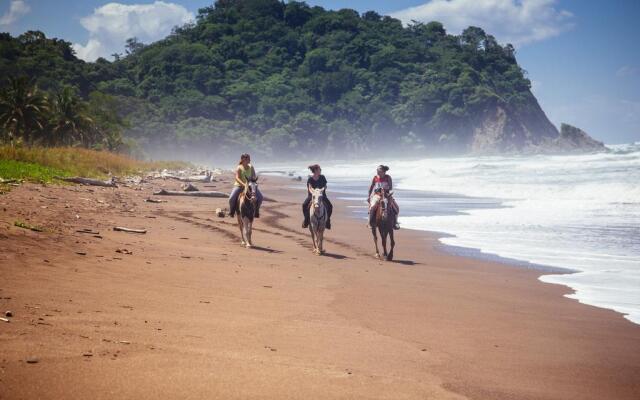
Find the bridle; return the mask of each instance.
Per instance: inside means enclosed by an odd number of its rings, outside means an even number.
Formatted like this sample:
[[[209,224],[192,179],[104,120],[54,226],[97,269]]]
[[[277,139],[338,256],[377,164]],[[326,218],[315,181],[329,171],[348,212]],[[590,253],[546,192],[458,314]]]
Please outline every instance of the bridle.
[[[388,193],[383,189],[382,188],[378,194],[380,198],[378,206],[378,213],[379,211],[381,219],[386,219],[388,216]]]
[[[257,200],[256,193],[255,193],[257,189],[257,183],[253,181],[249,181],[246,185],[244,190],[243,191],[244,198],[249,201],[254,202]]]
[[[324,201],[322,199],[324,195],[321,190],[317,192],[314,192],[313,196],[312,194],[312,199],[311,208],[312,206],[314,213],[313,211],[314,216],[320,219],[323,218],[326,212],[325,208],[323,203],[320,202]],[[322,213],[318,216],[318,211],[320,211],[320,209]]]

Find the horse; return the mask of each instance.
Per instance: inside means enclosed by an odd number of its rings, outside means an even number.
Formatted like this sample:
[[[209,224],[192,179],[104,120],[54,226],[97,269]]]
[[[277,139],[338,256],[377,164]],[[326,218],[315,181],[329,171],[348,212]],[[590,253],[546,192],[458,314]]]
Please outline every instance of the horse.
[[[314,254],[319,255],[324,254],[323,243],[323,237],[328,217],[324,201],[324,188],[313,189],[311,193],[312,197],[312,201],[310,203],[310,220],[309,229],[311,234]]]
[[[383,254],[386,261],[390,261],[393,260],[395,243],[394,236],[394,211],[390,208],[389,199],[392,196],[393,192],[386,193],[383,189],[380,194],[381,197],[375,209],[375,216],[371,217],[372,222],[371,227],[374,242],[376,251],[375,258],[380,258],[376,228],[379,230],[384,253]],[[390,239],[390,249],[387,253],[387,235]]]
[[[258,189],[257,178],[247,182],[243,191],[238,197],[237,209],[238,211],[236,215],[241,236],[241,245],[250,248],[253,246],[251,237],[252,233],[252,224],[254,219],[257,206],[257,187]]]

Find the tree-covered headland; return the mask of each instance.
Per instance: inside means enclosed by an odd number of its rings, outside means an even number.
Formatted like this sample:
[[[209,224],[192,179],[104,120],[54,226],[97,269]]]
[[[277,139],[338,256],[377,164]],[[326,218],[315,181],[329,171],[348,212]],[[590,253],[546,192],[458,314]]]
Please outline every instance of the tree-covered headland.
[[[558,136],[558,130],[548,121],[530,90],[530,82],[517,62],[513,46],[499,44],[493,36],[474,26],[457,35],[448,34],[439,22],[402,24],[399,20],[370,11],[362,14],[350,9],[331,11],[296,1],[260,0],[217,0],[214,5],[200,9],[195,23],[178,27],[165,39],[145,46],[132,37],[124,54],[90,63],[77,59],[69,43],[31,31],[17,37],[0,34],[0,76],[14,77],[3,83],[0,107],[2,138],[21,136],[22,140],[110,147],[123,146],[122,137],[133,139],[148,152],[169,154],[181,149],[195,155],[236,153],[240,149],[275,156],[341,157],[354,154],[372,155],[396,152],[416,154],[491,150],[508,152],[536,144],[536,139]],[[36,110],[21,122],[7,122],[7,99],[14,95],[16,85],[30,86],[41,98],[31,98],[48,116],[38,119]]]

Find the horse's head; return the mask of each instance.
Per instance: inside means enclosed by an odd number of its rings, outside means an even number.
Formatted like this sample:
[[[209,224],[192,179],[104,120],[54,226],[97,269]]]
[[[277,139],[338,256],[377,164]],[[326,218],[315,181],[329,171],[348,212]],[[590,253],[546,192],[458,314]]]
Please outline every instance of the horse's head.
[[[314,210],[315,210],[319,209],[322,203],[322,199],[324,195],[324,188],[316,188],[318,189],[313,189],[311,193],[312,197],[312,206]]]
[[[245,194],[246,198],[253,202],[257,201],[257,191],[258,187],[257,178],[248,181],[245,190]]]
[[[386,219],[388,214],[388,198],[391,194],[383,189],[380,193],[380,206],[379,204],[380,212],[381,214],[383,219]]]

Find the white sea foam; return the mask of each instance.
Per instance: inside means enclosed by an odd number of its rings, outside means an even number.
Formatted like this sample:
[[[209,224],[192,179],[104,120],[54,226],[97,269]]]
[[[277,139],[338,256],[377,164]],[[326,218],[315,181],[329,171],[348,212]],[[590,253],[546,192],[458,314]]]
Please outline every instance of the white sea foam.
[[[580,272],[570,274],[541,276],[541,281],[567,285],[576,291],[570,296],[584,303],[619,311],[634,323],[640,323],[640,143],[624,146],[611,146],[613,152],[596,154],[564,156],[438,158],[408,161],[388,161],[396,188],[415,191],[449,193],[485,199],[497,199],[492,208],[479,201],[457,204],[459,213],[446,212],[436,215],[427,208],[443,206],[434,202],[402,202],[403,190],[398,193],[400,205],[404,206],[400,222],[407,228],[443,232],[453,235],[440,239],[444,244],[478,249],[482,252],[544,265],[572,269]],[[323,167],[331,182],[357,182],[366,187],[375,169],[375,163],[339,164]]]

